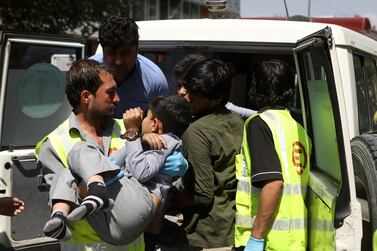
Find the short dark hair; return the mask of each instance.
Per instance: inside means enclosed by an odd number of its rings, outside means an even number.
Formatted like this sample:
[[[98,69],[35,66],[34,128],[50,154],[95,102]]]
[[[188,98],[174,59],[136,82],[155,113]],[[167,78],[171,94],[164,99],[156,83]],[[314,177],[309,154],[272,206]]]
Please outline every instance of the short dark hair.
[[[187,73],[192,67],[193,65],[206,59],[206,57],[200,54],[190,54],[186,56],[176,64],[174,68],[174,72],[176,79],[183,79],[184,77]]]
[[[138,33],[138,26],[132,18],[119,16],[112,16],[105,21],[99,28],[99,42],[102,47],[109,47],[113,49],[117,49],[126,46],[134,46],[138,47],[139,34]]]
[[[181,97],[177,95],[167,96],[168,97],[159,96],[155,98],[151,101],[149,105],[149,109],[152,113],[154,117],[159,119],[163,125],[163,129],[164,133],[172,133],[179,137],[181,137],[189,125],[191,121],[192,115],[191,108],[190,104]]]
[[[223,98],[219,104],[220,105],[225,105],[228,101],[231,83],[231,76],[228,68],[225,63],[220,60],[216,59],[206,59],[202,61],[197,63],[188,71],[183,80],[183,84],[190,94],[206,96],[210,100],[214,100],[219,98]]]
[[[274,59],[269,60],[261,62],[256,64],[249,93],[249,96],[254,109],[260,109],[265,106],[277,105],[282,106],[288,107],[292,100],[294,87],[294,76],[291,70],[289,65],[285,62],[280,60]]]
[[[66,75],[66,86],[65,90],[69,102],[74,109],[78,107],[80,103],[80,96],[82,91],[87,90],[94,95],[102,83],[99,75],[102,72],[112,73],[110,69],[105,65],[94,60],[86,59],[82,59],[74,63],[69,70]]]

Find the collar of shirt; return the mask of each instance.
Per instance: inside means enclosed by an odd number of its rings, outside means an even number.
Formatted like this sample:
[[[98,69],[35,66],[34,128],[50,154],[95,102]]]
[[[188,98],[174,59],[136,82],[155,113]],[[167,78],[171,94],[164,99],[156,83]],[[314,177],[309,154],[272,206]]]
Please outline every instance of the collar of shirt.
[[[194,120],[198,119],[205,116],[209,114],[216,113],[230,113],[230,111],[224,106],[226,105],[217,105],[213,107],[205,111],[204,111],[201,113],[196,114]]]
[[[261,113],[267,110],[287,110],[287,108],[282,106],[266,106],[262,108],[257,112],[260,113]]]
[[[113,129],[114,124],[114,120],[112,119],[109,120],[104,122],[103,127],[103,132],[102,136],[103,144],[104,148],[98,145],[98,143],[84,132],[81,128],[79,123],[73,111],[70,115],[69,118],[69,130],[70,134],[73,133],[78,133],[83,140],[98,147],[106,156],[108,155],[111,141],[111,137]]]
[[[126,79],[122,82],[118,84],[117,82],[117,86],[118,88],[122,86],[126,83],[129,82],[133,82],[132,78],[135,76],[135,72],[138,71],[140,71],[140,65],[138,57],[138,54],[137,56],[134,67],[132,69]]]
[[[136,71],[140,71],[140,61],[139,63],[140,58],[140,54],[137,53],[135,63],[135,65],[128,76],[126,80],[121,83],[117,83],[118,88],[119,87],[123,85],[128,82],[135,73]],[[98,53],[100,54],[96,54],[89,58],[92,59],[93,59],[99,62],[104,63],[104,54],[102,53]]]

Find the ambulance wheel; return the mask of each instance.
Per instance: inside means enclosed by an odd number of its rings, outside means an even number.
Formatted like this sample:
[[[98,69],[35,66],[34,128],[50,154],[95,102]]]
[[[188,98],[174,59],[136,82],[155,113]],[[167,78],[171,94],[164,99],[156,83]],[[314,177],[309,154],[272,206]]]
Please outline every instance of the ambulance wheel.
[[[353,161],[356,191],[357,198],[361,205],[363,233],[362,244],[361,250],[372,250],[372,239],[373,233],[377,228],[377,135],[366,134],[364,135],[358,136],[351,140],[351,146]]]

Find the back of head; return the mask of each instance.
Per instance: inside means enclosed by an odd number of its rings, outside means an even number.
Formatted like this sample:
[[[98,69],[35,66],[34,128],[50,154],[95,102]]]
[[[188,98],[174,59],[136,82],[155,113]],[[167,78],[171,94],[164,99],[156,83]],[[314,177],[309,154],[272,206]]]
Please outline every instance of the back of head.
[[[227,63],[230,70],[233,75],[242,74],[244,74],[248,72],[250,67],[250,61],[251,57],[249,54],[233,53],[223,53],[219,54],[220,59]]]
[[[112,16],[105,21],[100,27],[99,32],[99,42],[102,47],[109,47],[113,49],[117,49],[123,47],[134,46],[138,47],[139,34],[138,33],[138,27],[134,20],[128,17],[116,16]]]
[[[288,107],[292,100],[294,87],[294,77],[291,70],[289,65],[285,62],[280,60],[273,59],[271,60],[261,62],[256,65],[252,80],[251,87],[249,94],[253,109],[260,109],[266,106],[271,106],[275,105]]]
[[[187,73],[192,67],[194,65],[206,59],[206,57],[200,54],[190,54],[186,56],[175,65],[174,70],[175,76],[177,80],[179,79],[183,79],[184,77]]]
[[[82,91],[87,90],[94,95],[96,93],[101,84],[100,72],[103,72],[111,74],[111,70],[105,65],[94,60],[86,59],[82,59],[84,60],[79,60],[72,65],[66,76],[66,87],[65,89],[68,100],[74,109],[78,107],[80,103],[80,96]]]
[[[196,64],[188,71],[183,80],[183,84],[190,94],[193,95],[204,96],[211,100],[221,99],[219,105],[224,106],[228,101],[229,94],[231,83],[231,77],[228,68],[225,63],[220,60],[216,59],[206,59]]]
[[[192,115],[191,108],[190,104],[186,102],[183,98],[177,95],[173,95],[165,97],[160,96],[155,98],[150,102],[149,108],[152,113],[154,117],[158,118],[161,122],[163,126],[164,133],[172,133],[179,137],[181,137],[189,125],[191,121]]]

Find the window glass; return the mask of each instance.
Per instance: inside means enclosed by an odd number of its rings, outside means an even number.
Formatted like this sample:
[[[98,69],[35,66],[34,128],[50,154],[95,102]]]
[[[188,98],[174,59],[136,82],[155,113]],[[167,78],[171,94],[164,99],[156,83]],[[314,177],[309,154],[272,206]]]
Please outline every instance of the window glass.
[[[184,1],[183,4],[183,17],[184,19],[188,19],[191,18],[191,3]]]
[[[164,0],[160,1],[160,19],[164,20],[167,19],[168,19],[168,1]]]
[[[132,18],[137,21],[144,20],[146,19],[145,14],[146,7],[145,4],[145,0],[139,0],[137,1],[133,1],[132,4]]]
[[[229,101],[238,106],[249,108],[251,108],[248,94],[250,87],[253,65],[258,62],[271,58],[280,59],[289,62],[289,63],[294,71],[294,61],[292,55],[263,55],[253,54],[248,52],[230,53],[228,48],[213,50],[215,49],[206,50],[201,47],[195,48],[195,45],[189,46],[189,48],[177,48],[173,46],[173,48],[165,48],[167,45],[154,45],[155,48],[164,47],[164,49],[151,51],[146,48],[144,49],[142,43],[138,51],[157,64],[163,72],[168,82],[170,94],[177,94],[177,80],[175,79],[174,70],[175,65],[187,55],[190,54],[201,54],[208,57],[220,58],[223,61],[227,63],[232,75],[232,82],[229,97]],[[302,116],[300,102],[295,102],[295,106],[290,108],[293,117],[295,117],[298,122],[302,122]],[[296,99],[300,101],[298,89],[296,90]]]
[[[48,63],[37,63],[26,69],[24,76],[18,86],[16,93],[19,107],[23,114],[31,118],[42,118],[47,117],[56,112],[62,104],[64,97],[64,77],[58,67]],[[55,92],[55,96],[51,94]],[[44,84],[48,82],[48,85]]]
[[[369,105],[370,112],[369,112],[369,116],[371,119],[372,124],[372,128],[371,128],[373,131],[377,130],[377,74],[376,65],[374,60],[366,57],[364,62],[366,75],[367,85],[368,89]]]
[[[313,147],[315,150],[315,155],[316,167],[322,170],[337,180],[341,181],[340,164],[338,152],[337,137],[335,127],[335,123],[331,101],[328,88],[328,83],[326,74],[326,70],[322,64],[323,60],[310,52],[305,52],[303,56],[303,63],[305,75],[307,82],[307,89],[309,98],[309,102],[311,121]]]
[[[1,141],[2,149],[12,145],[16,147],[21,146],[33,146],[40,140],[57,126],[57,121],[62,121],[69,115],[71,108],[65,96],[65,75],[74,61],[80,59],[82,54],[82,48],[73,48],[49,45],[36,45],[24,43],[11,43],[10,51],[9,64],[7,70],[6,93]]]
[[[181,16],[181,1],[179,0],[169,0],[169,19],[179,19]]]
[[[200,5],[198,4],[191,3],[191,18],[193,19],[200,18]]]
[[[358,55],[354,55],[354,59],[353,59],[355,75],[356,86],[358,109],[358,115],[359,129],[360,133],[364,132],[369,131],[369,118],[367,92],[366,88],[366,84],[363,71],[363,57],[362,57]]]
[[[157,9],[159,2],[158,4],[158,0],[150,0],[148,1],[149,5],[149,18],[150,20],[154,20],[158,19],[158,7]]]

